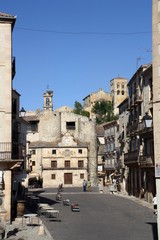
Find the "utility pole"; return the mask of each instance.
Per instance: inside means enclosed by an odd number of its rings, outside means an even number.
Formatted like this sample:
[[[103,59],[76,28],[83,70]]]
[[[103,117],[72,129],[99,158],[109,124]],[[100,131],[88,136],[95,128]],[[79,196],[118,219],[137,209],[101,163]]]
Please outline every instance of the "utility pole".
[[[160,21],[160,1],[158,0],[152,0],[152,67],[153,75],[152,73],[153,83],[153,117],[154,145],[154,149],[155,169],[156,191],[157,195],[157,202],[158,200],[157,207],[157,221],[158,239],[160,239],[160,142],[159,144],[160,136],[160,29],[159,25]]]

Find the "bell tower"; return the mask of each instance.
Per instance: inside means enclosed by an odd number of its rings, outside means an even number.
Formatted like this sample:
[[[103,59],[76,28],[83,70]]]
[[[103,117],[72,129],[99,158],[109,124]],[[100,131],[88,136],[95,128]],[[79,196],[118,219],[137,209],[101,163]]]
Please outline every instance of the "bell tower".
[[[46,93],[43,94],[44,101],[43,104],[43,109],[46,110],[51,110],[52,112],[53,108],[52,98],[53,96],[53,91],[47,90]]]

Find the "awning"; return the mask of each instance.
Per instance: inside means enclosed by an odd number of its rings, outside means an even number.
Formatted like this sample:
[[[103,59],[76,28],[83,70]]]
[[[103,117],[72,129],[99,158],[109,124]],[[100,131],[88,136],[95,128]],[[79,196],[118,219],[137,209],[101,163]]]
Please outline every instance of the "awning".
[[[28,176],[29,180],[31,178],[36,178],[38,181],[40,178],[40,174],[38,173],[30,173]]]

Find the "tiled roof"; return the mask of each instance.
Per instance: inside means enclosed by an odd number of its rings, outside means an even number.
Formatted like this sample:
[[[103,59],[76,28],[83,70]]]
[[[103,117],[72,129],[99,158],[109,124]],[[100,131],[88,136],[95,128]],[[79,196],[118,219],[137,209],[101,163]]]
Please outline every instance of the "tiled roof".
[[[23,117],[25,121],[29,122],[32,121],[39,121],[39,117],[36,115],[32,115],[34,116],[27,116]]]
[[[50,142],[39,141],[35,142],[31,142],[30,144],[30,148],[42,148],[40,147],[48,148],[52,148],[57,146],[58,144],[58,142]]]

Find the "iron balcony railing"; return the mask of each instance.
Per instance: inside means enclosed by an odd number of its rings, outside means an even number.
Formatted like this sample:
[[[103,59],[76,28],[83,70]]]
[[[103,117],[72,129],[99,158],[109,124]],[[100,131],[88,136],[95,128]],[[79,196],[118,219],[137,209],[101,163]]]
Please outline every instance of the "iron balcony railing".
[[[0,160],[6,160],[23,159],[24,157],[24,146],[23,148],[21,144],[14,143],[4,142],[0,142]]]
[[[114,164],[110,163],[112,164],[106,163],[104,166],[105,171],[106,170],[110,170],[115,169],[115,164],[113,163]]]
[[[154,165],[154,156],[152,155],[141,155],[139,159],[140,159],[140,163],[144,165]]]
[[[137,150],[132,152],[126,153],[124,155],[124,164],[128,165],[126,164],[130,163],[137,163],[139,160],[139,153]]]

